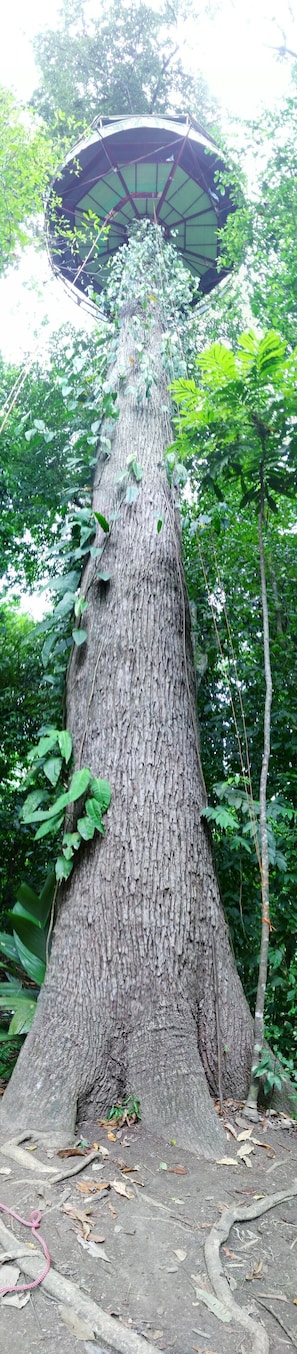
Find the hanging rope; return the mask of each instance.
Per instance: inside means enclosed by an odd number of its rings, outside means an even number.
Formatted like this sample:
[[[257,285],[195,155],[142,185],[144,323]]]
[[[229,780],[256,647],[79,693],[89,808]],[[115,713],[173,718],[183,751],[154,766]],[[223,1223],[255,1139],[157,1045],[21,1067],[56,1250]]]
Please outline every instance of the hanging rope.
[[[22,1225],[31,1229],[33,1237],[37,1239],[43,1250],[46,1262],[44,1269],[39,1277],[33,1281],[18,1285],[6,1286],[0,1288],[0,1296],[10,1293],[19,1293],[34,1289],[42,1283],[47,1276],[51,1263],[49,1251],[46,1242],[42,1236],[37,1234],[42,1218],[42,1213],[38,1210],[31,1210],[30,1219],[26,1220],[20,1216],[17,1212],[0,1202],[0,1209],[12,1217]]]

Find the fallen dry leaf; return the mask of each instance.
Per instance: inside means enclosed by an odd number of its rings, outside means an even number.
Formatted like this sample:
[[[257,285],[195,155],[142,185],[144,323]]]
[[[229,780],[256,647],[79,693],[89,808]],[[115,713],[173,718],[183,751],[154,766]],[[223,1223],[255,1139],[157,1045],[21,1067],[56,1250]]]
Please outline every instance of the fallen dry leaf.
[[[74,1336],[80,1340],[89,1340],[93,1341],[95,1338],[95,1332],[93,1327],[90,1323],[78,1316],[76,1312],[65,1305],[60,1305],[58,1308],[58,1312],[63,1322]]]
[[[133,1191],[129,1190],[123,1181],[114,1180],[110,1182],[111,1186],[115,1191],[118,1194],[129,1199],[134,1198]]]
[[[227,1258],[237,1259],[236,1258],[236,1256],[234,1252],[226,1245],[225,1244],[222,1248],[223,1252]]]
[[[115,1142],[117,1141],[117,1137],[115,1133],[112,1132],[112,1130],[108,1130],[107,1135],[108,1139],[113,1142]]]
[[[247,1129],[246,1129],[238,1134],[237,1138],[238,1142],[243,1142],[251,1138],[252,1132],[253,1132],[253,1128],[251,1127]]]
[[[75,1220],[79,1221],[83,1224],[89,1224],[89,1219],[88,1215],[91,1213],[91,1209],[87,1209],[87,1210],[83,1212],[72,1205],[66,1202],[65,1203],[62,1208],[63,1212]]]
[[[77,1156],[82,1157],[89,1155],[87,1149],[71,1147],[70,1148],[60,1149],[56,1152],[57,1156],[63,1159],[67,1159],[69,1157],[73,1157]]]
[[[238,1163],[237,1159],[226,1157],[224,1157],[220,1159],[216,1159],[216,1164],[225,1165],[229,1166],[230,1165],[234,1166],[238,1166],[239,1163]]]
[[[1,1299],[1,1305],[5,1305],[19,1309],[23,1308],[27,1304],[30,1299],[30,1293],[15,1293],[4,1295]]]
[[[89,1253],[92,1257],[100,1259],[104,1261],[108,1264],[112,1263],[111,1262],[101,1243],[98,1246],[93,1240],[85,1241],[84,1238],[78,1235],[77,1238],[78,1243]]]
[[[261,1141],[253,1137],[251,1140],[254,1144],[259,1146],[263,1148],[269,1152],[274,1156],[275,1156],[275,1149],[268,1143],[264,1143]]]
[[[76,1185],[76,1189],[80,1191],[81,1193],[89,1195],[89,1194],[98,1192],[107,1191],[110,1189],[110,1182],[102,1181],[86,1180],[81,1182]]]
[[[139,1171],[140,1167],[138,1165],[133,1166],[124,1162],[122,1158],[117,1158],[115,1163],[123,1173],[131,1173]]]
[[[181,1175],[186,1175],[187,1171],[185,1167],[181,1165],[167,1167],[168,1173],[175,1173]]]
[[[95,1242],[95,1243],[102,1244],[105,1242],[105,1235],[99,1235],[95,1233],[92,1232],[92,1235],[91,1240]]]
[[[108,1208],[111,1213],[112,1217],[115,1218],[117,1217],[117,1213],[112,1204],[110,1200],[108,1203]]]
[[[243,1142],[238,1150],[237,1155],[241,1159],[246,1160],[251,1153],[254,1153],[254,1148],[253,1144],[250,1140],[249,1142]]]
[[[185,1250],[181,1249],[177,1249],[173,1252],[177,1258],[180,1262],[186,1259],[187,1253]]]
[[[8,1176],[11,1172],[11,1168],[5,1167],[1,1167],[0,1170],[0,1175]]]
[[[9,1289],[13,1288],[18,1282],[20,1274],[20,1268],[16,1265],[4,1262],[1,1273],[1,1287],[5,1288],[6,1284]]]
[[[226,1131],[229,1131],[233,1137],[237,1140],[237,1135],[236,1130],[235,1130],[233,1125],[227,1121],[224,1126]]]
[[[217,1297],[203,1289],[195,1287],[195,1292],[199,1302],[203,1302],[209,1309],[215,1315],[223,1322],[229,1323],[232,1319],[230,1311]]]

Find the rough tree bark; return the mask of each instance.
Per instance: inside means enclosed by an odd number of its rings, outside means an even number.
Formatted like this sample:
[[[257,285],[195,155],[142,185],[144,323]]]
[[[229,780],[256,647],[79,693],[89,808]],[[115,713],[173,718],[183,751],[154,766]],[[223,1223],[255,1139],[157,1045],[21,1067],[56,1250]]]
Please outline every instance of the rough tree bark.
[[[248,1087],[254,1028],[235,966],[214,871],[209,834],[199,814],[205,798],[198,743],[195,684],[187,600],[182,568],[179,519],[161,458],[172,437],[167,411],[168,398],[160,354],[160,326],[152,300],[151,336],[148,344],[157,377],[149,397],[139,404],[118,375],[124,369],[135,382],[137,356],[130,313],[123,314],[115,373],[119,410],[110,459],[97,461],[93,507],[108,518],[119,508],[104,553],[104,567],[110,574],[110,583],[99,583],[92,560],[82,581],[82,592],[88,591],[88,641],[73,654],[68,685],[68,723],[74,743],[77,764],[89,765],[94,775],[110,779],[113,799],[106,818],[106,836],[82,847],[70,882],[62,889],[50,963],[34,1022],[2,1101],[0,1126],[43,1129],[64,1141],[73,1133],[76,1117],[103,1113],[125,1091],[139,1095],[144,1123],[209,1157],[218,1154],[223,1132],[208,1091],[244,1096]],[[122,489],[115,481],[132,452],[144,469],[137,502],[119,507]],[[158,535],[157,518],[164,520]]]

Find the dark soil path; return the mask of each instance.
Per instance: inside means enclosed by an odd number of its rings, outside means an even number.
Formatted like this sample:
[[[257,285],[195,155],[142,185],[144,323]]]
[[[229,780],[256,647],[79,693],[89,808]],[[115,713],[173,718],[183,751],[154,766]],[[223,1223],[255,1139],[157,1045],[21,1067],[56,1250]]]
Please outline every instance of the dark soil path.
[[[79,1315],[70,1301],[50,1297],[45,1284],[35,1288],[22,1308],[11,1306],[12,1298],[0,1299],[1,1348],[11,1354],[72,1354],[74,1350],[106,1354],[122,1348],[124,1354],[146,1354],[148,1348],[175,1354],[250,1354],[255,1349],[281,1354],[297,1349],[297,1128],[283,1117],[264,1117],[253,1128],[243,1119],[239,1106],[225,1105],[226,1153],[221,1162],[204,1161],[156,1136],[148,1136],[140,1124],[109,1129],[98,1124],[81,1126],[81,1136],[102,1149],[90,1163],[83,1158],[83,1171],[67,1180],[56,1181],[41,1172],[38,1163],[65,1172],[82,1161],[81,1157],[62,1158],[36,1140],[21,1145],[19,1161],[11,1157],[3,1139],[0,1149],[0,1202],[28,1219],[32,1209],[42,1210],[41,1232],[51,1253],[51,1272],[77,1285],[86,1300],[91,1299],[113,1319],[114,1344],[96,1325],[93,1307],[88,1321],[86,1305]],[[235,1222],[220,1252],[220,1268],[226,1277],[231,1308],[214,1296],[205,1259],[205,1241],[226,1210],[260,1206],[264,1196],[295,1190],[295,1194],[253,1219]],[[37,1240],[6,1213],[0,1211],[0,1263],[8,1252],[13,1258],[16,1239],[22,1243],[23,1259],[18,1260],[20,1275],[9,1282],[30,1282],[26,1263],[31,1263],[31,1275],[43,1272],[44,1258],[38,1247],[38,1266],[32,1269]],[[233,1300],[258,1323],[259,1343],[237,1322]],[[0,1287],[4,1287],[7,1261],[0,1264]]]

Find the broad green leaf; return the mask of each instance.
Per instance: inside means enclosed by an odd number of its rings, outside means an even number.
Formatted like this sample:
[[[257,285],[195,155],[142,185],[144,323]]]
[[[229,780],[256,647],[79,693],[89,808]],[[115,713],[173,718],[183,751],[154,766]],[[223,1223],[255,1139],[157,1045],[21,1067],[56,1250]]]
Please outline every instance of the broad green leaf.
[[[111,802],[112,792],[109,782],[103,779],[97,778],[92,778],[90,787],[92,798],[96,800],[100,805],[102,813],[107,811]]]
[[[15,926],[15,918],[22,918],[30,924],[32,923],[35,926],[40,930],[42,928],[38,918],[34,915],[33,911],[29,910],[29,906],[24,904],[18,900],[17,900],[10,912],[7,913]]]
[[[257,361],[261,374],[268,375],[273,374],[275,370],[283,363],[287,348],[287,344],[281,338],[279,334],[271,329],[260,342],[258,346]]]
[[[19,959],[28,976],[35,982],[37,986],[41,986],[45,975],[45,960],[34,953],[23,941],[18,934],[14,930],[14,936],[16,947],[18,951]],[[39,936],[43,933],[39,932]]]
[[[49,780],[53,787],[55,787],[58,781],[62,765],[62,759],[56,756],[51,758],[46,762],[44,763],[43,770],[45,775]]]
[[[158,518],[157,525],[157,531],[158,535],[160,533],[163,526],[163,520],[162,518]]]
[[[86,841],[90,840],[93,838],[95,831],[95,823],[92,822],[91,819],[86,816],[78,819],[77,826],[81,837]]]
[[[76,571],[72,570],[70,572],[64,575],[58,575],[50,580],[50,589],[59,592],[64,595],[68,590],[75,593],[80,581],[80,573]],[[49,585],[47,584],[47,589]]]
[[[210,379],[215,385],[221,383],[237,380],[238,376],[235,359],[232,351],[224,345],[220,343],[213,343],[205,353],[200,354],[197,363],[202,370],[204,379]]]
[[[78,620],[84,613],[88,607],[88,603],[86,599],[82,594],[76,599],[74,608],[75,616]]]
[[[32,759],[37,759],[42,758],[52,751],[57,744],[58,732],[57,730],[53,730],[52,732],[40,738],[39,742],[33,750],[33,754]]]
[[[67,844],[64,845],[64,838],[63,840],[62,847],[63,851],[63,855],[66,860],[69,861],[73,859],[74,851],[73,845],[65,843]]]
[[[89,768],[83,768],[76,771],[73,776],[69,787],[68,796],[68,802],[72,803],[81,797],[86,791],[90,783],[91,775]]]
[[[0,1009],[7,1012],[13,1011],[16,1005],[17,997],[14,992],[12,992],[10,983],[6,982],[6,983],[1,984]],[[19,954],[18,957],[18,964],[19,962]]]
[[[17,904],[13,907],[13,917],[17,908],[20,915],[28,915],[37,923],[44,928],[49,916],[51,908],[54,890],[55,879],[53,869],[48,874],[43,888],[39,896],[35,894],[25,883],[21,883],[17,891]],[[25,911],[21,914],[19,908],[19,903]]]
[[[66,880],[69,876],[71,872],[73,867],[73,863],[72,859],[67,861],[64,856],[58,856],[55,867],[56,877],[58,881]]]
[[[71,757],[72,749],[72,738],[70,732],[66,729],[58,732],[58,741],[61,754],[67,765]]]
[[[80,629],[74,628],[72,631],[72,638],[74,642],[77,646],[80,646],[86,642],[87,638],[87,631],[81,628]]]
[[[22,905],[27,912],[33,915],[32,908],[38,906],[38,896],[32,888],[24,881],[19,884],[16,891],[16,898]]]
[[[40,807],[38,806],[48,800],[48,795],[46,791],[38,790],[33,791],[27,796],[22,809],[22,816],[24,823],[30,823],[32,820],[32,814]]]
[[[8,1033],[10,1037],[23,1033],[27,1033],[31,1027],[36,1009],[36,1001],[31,998],[22,997],[18,1000],[15,1012],[10,1023]]]
[[[16,908],[21,905],[16,905],[14,909],[8,914],[13,926],[14,932],[26,946],[32,954],[41,959],[45,959],[45,930],[32,918],[17,912]]]
[[[95,826],[100,832],[104,831],[102,820],[102,814],[100,806],[98,802],[95,798],[90,798],[92,799],[87,799],[85,807],[87,815],[95,825]]]
[[[8,958],[14,961],[18,961],[18,952],[14,941],[12,935],[1,931],[0,936],[0,952],[4,954]]]
[[[105,583],[109,582],[110,580],[110,573],[108,572],[99,571],[96,575],[97,578]]]
[[[99,524],[104,532],[105,534],[109,533],[110,527],[108,522],[104,515],[98,512],[94,512],[94,515]]]
[[[42,823],[38,829],[35,834],[35,840],[40,840],[46,836],[51,834],[56,835],[60,829],[62,825],[64,819],[64,815],[57,818],[48,819]]]
[[[58,797],[50,807],[47,812],[45,816],[48,818],[58,817],[65,808],[69,802],[69,791],[65,791],[60,795]]]
[[[80,836],[78,832],[73,833],[65,833],[63,837],[63,841],[62,845],[64,850],[64,843],[66,846],[70,846],[75,850],[79,849],[80,844]]]
[[[73,611],[75,603],[76,598],[76,594],[71,591],[66,591],[57,605],[54,613],[55,619],[58,615],[62,617],[69,614]]]

